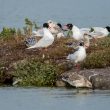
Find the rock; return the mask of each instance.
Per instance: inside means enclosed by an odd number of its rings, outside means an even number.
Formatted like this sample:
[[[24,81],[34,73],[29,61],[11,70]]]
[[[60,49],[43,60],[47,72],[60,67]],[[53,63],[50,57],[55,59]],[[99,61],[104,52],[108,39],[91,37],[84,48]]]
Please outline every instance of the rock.
[[[65,82],[61,80],[57,80],[55,85],[58,87],[65,87],[66,86]]]
[[[98,74],[100,75],[95,75],[90,77],[90,80],[93,86],[93,89],[110,89],[110,75],[109,74],[107,75],[102,75]]]
[[[80,71],[79,74],[84,76],[89,80],[90,77],[96,75],[100,75],[105,76],[106,75],[110,75],[110,67],[106,68],[102,68],[96,69],[85,69]],[[72,69],[72,71],[73,71],[73,70]]]
[[[85,69],[80,71],[78,75],[77,73],[76,75],[75,70],[73,70],[63,73],[62,76],[63,80],[73,86],[77,84],[75,83],[79,84],[77,83],[81,82],[79,83],[83,82],[82,85],[79,86],[87,85],[86,84],[86,79],[87,81],[88,85],[90,81],[92,85],[93,90],[94,89],[110,89],[110,67],[107,68],[93,69]],[[80,79],[80,81],[77,80],[78,79]],[[76,80],[76,82],[74,81]]]
[[[93,89],[110,89],[110,67],[106,68],[94,69],[87,69],[80,71],[80,75],[84,75],[89,81],[90,79],[91,84],[92,82]]]

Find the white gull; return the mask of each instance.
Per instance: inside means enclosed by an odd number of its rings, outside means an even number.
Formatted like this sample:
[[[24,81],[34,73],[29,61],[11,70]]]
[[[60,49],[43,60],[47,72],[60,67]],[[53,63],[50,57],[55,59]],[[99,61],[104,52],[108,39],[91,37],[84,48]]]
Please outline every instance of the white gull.
[[[67,60],[69,60],[74,63],[78,65],[76,66],[79,66],[78,63],[83,61],[86,57],[86,50],[84,46],[84,44],[85,43],[81,42],[78,47],[76,51],[74,53],[70,54],[67,56]]]
[[[52,45],[53,41],[54,43],[54,38],[50,31],[49,31],[48,27],[48,23],[44,23],[43,27],[43,31],[44,33],[43,38],[42,38],[34,45],[28,48],[28,49],[37,48],[45,48],[51,45]]]

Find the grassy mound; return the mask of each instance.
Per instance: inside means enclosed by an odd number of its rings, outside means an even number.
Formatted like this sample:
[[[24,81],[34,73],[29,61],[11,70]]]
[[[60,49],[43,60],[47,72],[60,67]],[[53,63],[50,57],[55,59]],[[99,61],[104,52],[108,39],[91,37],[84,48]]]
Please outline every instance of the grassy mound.
[[[37,49],[27,50],[26,47],[25,43],[24,43],[26,36],[25,34],[21,33],[21,30],[17,31],[14,29],[9,29],[4,29],[3,30],[0,35],[0,83],[2,83],[2,84],[7,81],[6,76],[8,76],[8,81],[11,77],[12,76],[22,79],[22,82],[19,83],[20,86],[54,86],[57,79],[62,73],[70,69],[71,69],[70,64],[70,62],[67,62],[66,58],[68,54],[73,52],[75,50],[74,49],[67,46],[68,43],[73,42],[74,42],[73,39],[69,38],[63,38],[54,40],[56,41],[51,46],[46,49],[48,50],[42,49]],[[95,44],[91,41],[90,47],[87,50],[87,57],[85,61],[83,63],[82,61],[81,67],[82,69],[87,68],[87,69],[92,68],[99,68],[110,67],[110,37],[104,37],[106,38],[98,39],[97,41],[97,45],[93,45]],[[9,77],[8,75],[10,75],[10,78]]]

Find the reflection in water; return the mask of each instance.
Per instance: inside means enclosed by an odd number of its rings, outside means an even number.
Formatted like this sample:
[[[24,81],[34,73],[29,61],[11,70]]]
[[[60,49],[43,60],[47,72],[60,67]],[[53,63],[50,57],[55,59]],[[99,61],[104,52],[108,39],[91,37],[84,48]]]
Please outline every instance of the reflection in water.
[[[105,106],[106,108],[110,108],[110,103],[109,105],[110,99],[110,91],[102,91],[96,90],[98,91],[86,90],[81,90],[78,92],[74,89],[56,88],[0,88],[0,106],[1,110],[38,110],[69,110],[73,109],[78,110],[104,110]]]

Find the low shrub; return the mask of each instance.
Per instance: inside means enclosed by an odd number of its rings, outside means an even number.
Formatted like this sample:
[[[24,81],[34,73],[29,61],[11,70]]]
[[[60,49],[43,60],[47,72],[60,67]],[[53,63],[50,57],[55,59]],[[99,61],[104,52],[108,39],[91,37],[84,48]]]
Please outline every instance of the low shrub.
[[[56,82],[57,74],[58,70],[56,66],[50,63],[47,63],[34,60],[31,60],[31,61],[25,64],[21,64],[17,65],[17,69],[15,70],[13,74],[23,80],[22,81],[20,84],[20,85],[25,86],[54,86],[55,80]]]
[[[0,34],[0,38],[5,39],[9,39],[15,37],[16,33],[16,29],[14,28],[10,28],[4,27]]]

